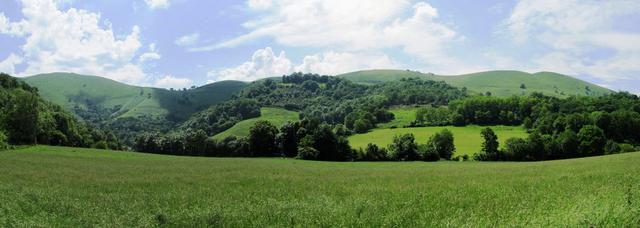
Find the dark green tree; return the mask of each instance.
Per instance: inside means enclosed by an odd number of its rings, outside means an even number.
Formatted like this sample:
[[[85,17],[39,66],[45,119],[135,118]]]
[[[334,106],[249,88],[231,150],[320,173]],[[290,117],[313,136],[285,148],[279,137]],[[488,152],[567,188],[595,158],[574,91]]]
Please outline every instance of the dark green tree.
[[[252,128],[251,126],[249,137],[249,145],[251,153],[255,156],[273,156],[277,155],[276,136],[278,134],[278,130],[271,122],[262,120],[256,122]]]
[[[451,160],[451,158],[456,149],[454,143],[454,137],[452,133],[447,129],[443,129],[442,131],[435,134],[430,137],[426,145],[426,153],[436,153],[439,157],[447,160]]]
[[[494,131],[490,128],[486,128],[481,131],[482,138],[483,136],[484,142],[482,143],[482,147],[481,154],[484,154],[488,160],[499,160],[499,145],[498,138]]]
[[[606,144],[606,139],[604,134],[602,130],[596,126],[592,125],[584,125],[577,135],[580,142],[579,151],[583,156],[591,156],[600,155],[604,154],[604,147]]]
[[[392,159],[400,161],[412,161],[419,160],[418,148],[415,142],[415,136],[412,134],[405,134],[403,135],[397,135],[393,137],[393,142],[390,146],[390,150],[392,154]]]

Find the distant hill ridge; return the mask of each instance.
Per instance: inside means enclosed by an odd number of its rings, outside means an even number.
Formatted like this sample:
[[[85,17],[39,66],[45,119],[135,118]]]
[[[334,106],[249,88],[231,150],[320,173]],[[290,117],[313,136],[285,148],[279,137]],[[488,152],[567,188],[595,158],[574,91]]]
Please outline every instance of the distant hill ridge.
[[[484,93],[489,92],[495,96],[504,96],[528,94],[534,92],[541,92],[547,95],[561,97],[573,95],[599,96],[613,92],[612,90],[565,75],[551,72],[540,72],[532,74],[524,72],[503,70],[497,71],[491,71],[459,75],[438,75],[406,70],[366,70],[338,75],[337,76],[359,83],[368,84],[374,84],[414,77],[423,78],[433,80],[444,81],[456,87],[465,87],[469,90],[478,93]]]
[[[27,83],[38,88],[42,96],[70,110],[77,106],[84,108],[91,105],[96,105],[113,111],[112,118],[144,116],[169,116],[177,120],[184,120],[194,113],[217,103],[225,101],[231,98],[232,94],[239,91],[247,85],[247,83],[238,81],[224,81],[213,83],[193,89],[185,90],[169,90],[156,88],[133,86],[97,76],[92,76],[69,73],[52,73],[48,74],[41,74],[24,78]]]

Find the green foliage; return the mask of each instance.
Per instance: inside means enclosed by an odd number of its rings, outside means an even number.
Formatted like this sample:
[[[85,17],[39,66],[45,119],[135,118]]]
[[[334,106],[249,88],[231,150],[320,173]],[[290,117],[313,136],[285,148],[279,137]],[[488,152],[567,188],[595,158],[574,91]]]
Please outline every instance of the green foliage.
[[[482,144],[481,151],[481,155],[479,156],[485,156],[487,161],[488,160],[495,160],[499,159],[499,145],[498,138],[494,131],[490,128],[486,128],[481,131],[482,139],[483,137],[484,141]],[[479,160],[486,160],[484,159],[476,159]]]
[[[429,126],[444,126],[451,125],[452,121],[451,120],[451,113],[448,108],[444,107],[422,107],[424,108],[419,108],[416,112],[415,122],[414,125]]]
[[[452,133],[447,129],[443,129],[442,131],[435,134],[427,141],[425,155],[422,156],[426,159],[433,159],[434,156],[431,154],[437,154],[439,159],[440,158],[447,160],[451,160],[452,156],[456,149],[454,143],[454,137]]]
[[[398,135],[394,136],[393,140],[393,144],[389,145],[389,150],[391,151],[391,155],[392,159],[399,161],[415,161],[420,159],[418,152],[418,147],[415,141],[415,136],[412,134],[406,134],[402,135]]]
[[[280,132],[277,138],[278,144],[284,156],[289,157],[295,157],[298,153],[298,132],[300,128],[299,122],[289,122],[280,127]]]
[[[74,116],[66,112],[59,106],[43,100],[38,94],[38,89],[32,87],[23,82],[5,74],[0,74],[0,116],[0,129],[4,129],[6,134],[8,143],[13,144],[38,144],[83,147],[90,147],[96,143],[102,141],[106,143],[108,148],[115,149],[121,149],[120,143],[110,132],[104,132],[76,119]]]
[[[238,137],[244,137],[249,136],[250,129],[256,122],[261,121],[268,121],[277,127],[280,127],[289,122],[295,122],[299,120],[298,118],[299,114],[293,111],[289,111],[281,108],[275,108],[265,107],[260,109],[260,116],[240,121],[231,127],[221,132],[214,135],[213,138],[219,140],[232,135]]]
[[[596,126],[592,125],[585,125],[578,133],[577,135],[580,142],[579,151],[584,156],[589,156],[600,155],[604,154],[604,147],[606,144],[606,139],[604,133],[601,129]]]
[[[278,154],[278,149],[276,143],[276,137],[279,132],[277,128],[271,122],[267,121],[258,121],[250,130],[249,138],[250,146],[251,153],[255,156],[274,156]]]
[[[4,131],[0,130],[0,150],[4,150],[9,148],[8,139]]]
[[[362,161],[386,161],[390,160],[389,155],[386,149],[385,148],[381,148],[374,144],[369,143],[366,148],[367,149],[361,150],[363,149],[359,149],[357,153],[357,159],[355,160]]]

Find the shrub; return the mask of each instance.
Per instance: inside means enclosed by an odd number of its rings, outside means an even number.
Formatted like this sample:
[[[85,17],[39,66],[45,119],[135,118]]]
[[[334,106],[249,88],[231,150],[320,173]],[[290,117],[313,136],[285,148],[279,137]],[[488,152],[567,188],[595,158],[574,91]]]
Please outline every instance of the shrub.
[[[8,142],[8,139],[5,133],[3,132],[5,131],[0,131],[0,150],[8,149],[9,146],[7,140]]]
[[[437,133],[430,137],[427,143],[425,152],[428,153],[437,153],[439,158],[444,158],[442,159],[450,160],[452,156],[455,151],[454,140],[453,134],[449,130],[445,129]],[[424,158],[426,159],[426,153]]]
[[[606,144],[605,143],[604,152],[606,154],[616,154],[621,152],[621,148],[620,148],[619,144],[612,140],[608,140]]]
[[[398,136],[398,135],[394,136],[393,142],[390,146],[390,150],[392,151],[392,157],[394,160],[405,161],[414,161],[419,159],[417,144],[415,142],[415,136],[412,134],[403,134],[405,135]]]
[[[298,159],[309,160],[317,160],[319,155],[319,151],[311,147],[300,147],[298,150],[298,154],[296,158]]]
[[[424,152],[423,156],[423,160],[426,161],[436,161],[440,160],[440,158],[439,154],[435,151],[431,149],[428,149]]]
[[[625,153],[630,152],[634,152],[638,150],[638,149],[633,146],[633,145],[625,143],[621,144],[619,144],[620,150],[620,152]]]
[[[366,148],[367,149],[359,151],[359,158],[357,159],[364,161],[384,161],[389,160],[389,157],[386,149],[385,148],[381,148],[374,144],[369,143]]]
[[[107,142],[103,141],[98,141],[100,142],[96,142],[92,147],[96,149],[109,149],[108,146]]]

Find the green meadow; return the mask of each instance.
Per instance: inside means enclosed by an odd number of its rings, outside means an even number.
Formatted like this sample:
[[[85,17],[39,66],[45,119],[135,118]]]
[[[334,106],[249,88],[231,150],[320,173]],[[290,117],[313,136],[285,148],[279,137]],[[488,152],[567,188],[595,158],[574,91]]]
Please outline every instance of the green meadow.
[[[281,108],[270,108],[266,107],[260,109],[261,115],[260,117],[249,119],[239,122],[232,127],[214,136],[213,138],[220,140],[230,136],[244,137],[249,136],[250,128],[254,126],[256,122],[264,120],[271,122],[275,126],[279,127],[283,125],[288,122],[294,122],[299,120],[299,116],[297,112],[291,111],[286,110]]]
[[[540,226],[587,227],[638,227],[640,221],[640,153],[633,153],[558,161],[520,163],[498,162],[390,162],[368,163],[321,162],[286,159],[180,157],[87,149],[37,146],[23,149],[0,152],[0,227],[154,227],[158,226],[201,227],[416,227],[448,226],[453,227]]]
[[[446,128],[452,132],[454,136],[454,144],[456,147],[456,151],[454,155],[472,155],[480,151],[483,140],[480,133],[484,126],[467,126],[461,127],[447,126],[445,127],[429,127],[407,128],[383,129],[376,129],[364,134],[357,134],[349,137],[348,139],[352,148],[365,148],[370,143],[385,147],[392,143],[394,136],[410,133],[414,134],[417,143],[422,144],[426,143],[430,136]],[[521,126],[490,126],[498,136],[501,144],[509,138],[514,137],[525,138],[529,135]]]

